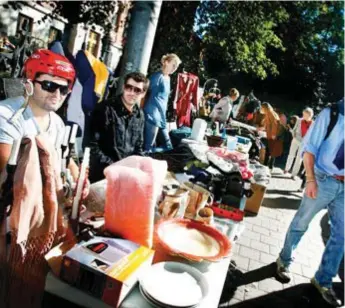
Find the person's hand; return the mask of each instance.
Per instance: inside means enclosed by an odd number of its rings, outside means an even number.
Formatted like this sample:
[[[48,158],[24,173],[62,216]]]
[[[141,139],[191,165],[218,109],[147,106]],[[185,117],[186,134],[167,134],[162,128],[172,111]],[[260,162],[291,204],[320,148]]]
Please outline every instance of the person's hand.
[[[89,194],[90,190],[90,182],[91,181],[87,180],[84,186],[82,194],[82,198],[83,200],[86,199]]]
[[[272,135],[272,140],[276,140],[276,136],[274,135]]]
[[[316,181],[311,181],[306,184],[305,194],[308,198],[315,199],[316,199],[318,191],[318,189]]]

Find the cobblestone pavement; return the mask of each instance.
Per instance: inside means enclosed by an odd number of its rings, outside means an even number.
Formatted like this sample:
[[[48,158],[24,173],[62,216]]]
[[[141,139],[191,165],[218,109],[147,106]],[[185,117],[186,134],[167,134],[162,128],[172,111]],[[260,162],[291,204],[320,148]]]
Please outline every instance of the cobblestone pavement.
[[[245,224],[246,228],[234,248],[234,261],[238,267],[230,272],[224,289],[219,307],[292,307],[328,307],[311,284],[310,281],[317,269],[324,250],[326,238],[329,231],[326,210],[322,211],[315,217],[296,250],[295,260],[291,268],[293,278],[289,284],[283,284],[275,279],[275,262],[284,242],[285,235],[291,221],[301,201],[302,193],[296,192],[300,186],[300,181],[293,181],[277,167],[273,173],[272,178],[266,193],[264,201],[257,216],[251,217],[245,217]],[[342,299],[344,295],[344,285],[337,275],[334,286],[337,293]]]

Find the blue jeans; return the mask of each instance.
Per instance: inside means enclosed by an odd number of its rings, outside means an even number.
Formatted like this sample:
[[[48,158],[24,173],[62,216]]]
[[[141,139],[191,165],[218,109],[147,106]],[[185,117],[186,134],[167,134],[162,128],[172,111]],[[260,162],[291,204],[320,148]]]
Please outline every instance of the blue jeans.
[[[330,237],[327,242],[322,258],[320,266],[315,275],[316,280],[321,286],[329,288],[332,284],[332,280],[337,274],[339,266],[344,254],[344,183],[337,180],[330,176],[315,170],[315,172],[318,188],[317,199],[310,199],[304,195],[300,206],[291,223],[287,233],[283,249],[280,254],[280,258],[283,264],[287,267],[293,262],[292,254],[304,234],[307,230],[310,223],[316,214],[321,210],[327,208],[330,220]]]
[[[161,128],[150,123],[150,122],[146,121],[145,124],[145,134],[144,147],[145,151],[150,152],[154,152],[159,149],[155,148],[156,139],[158,138],[162,146],[162,150],[169,150],[173,148],[171,142],[168,130],[167,128]]]

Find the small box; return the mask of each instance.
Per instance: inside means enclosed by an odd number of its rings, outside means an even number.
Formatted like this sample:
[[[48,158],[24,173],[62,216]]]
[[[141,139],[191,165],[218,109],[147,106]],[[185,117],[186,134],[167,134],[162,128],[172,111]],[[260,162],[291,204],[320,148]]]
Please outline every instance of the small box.
[[[246,201],[245,210],[249,212],[257,214],[263,201],[266,190],[266,186],[260,185],[261,184],[252,183],[251,186],[252,192],[253,190],[253,195],[249,198]]]
[[[61,267],[60,278],[70,284],[100,299],[107,304],[113,307],[118,307],[126,296],[132,289],[138,280],[139,274],[151,265],[154,255],[154,251],[146,247],[138,245],[128,240],[100,237],[96,237],[88,241],[76,245],[64,255]]]

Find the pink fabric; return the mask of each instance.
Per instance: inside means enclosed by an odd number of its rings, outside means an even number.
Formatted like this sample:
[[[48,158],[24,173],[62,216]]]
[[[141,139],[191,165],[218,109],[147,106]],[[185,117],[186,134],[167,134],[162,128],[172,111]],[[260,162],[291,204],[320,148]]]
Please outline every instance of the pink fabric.
[[[191,102],[197,109],[198,105],[198,93],[199,79],[197,76],[190,73],[179,73],[178,75],[177,96],[178,94],[176,105],[177,119],[178,127],[185,126],[191,126],[190,120],[191,110]]]
[[[221,158],[230,160],[233,162],[239,163],[242,166],[247,166],[247,156],[246,154],[235,151],[230,151],[224,148],[215,147],[211,147],[210,150],[211,151]]]
[[[155,207],[159,196],[162,190],[164,180],[167,173],[167,163],[164,161],[159,161],[148,157],[130,156],[107,167],[104,172],[107,180],[107,188],[105,210],[105,229],[114,234],[137,243],[151,248],[153,241],[154,217]]]
[[[11,231],[16,233],[17,237],[17,243],[23,243],[29,238],[43,235],[57,231],[58,225],[62,225],[62,217],[58,215],[58,206],[57,191],[62,192],[62,183],[60,175],[57,154],[51,142],[43,135],[36,136],[38,137],[25,138],[22,142],[21,150],[19,154],[17,166],[14,178],[14,197],[12,209],[10,217],[10,227]]]
[[[230,160],[231,162],[238,163],[240,167],[239,168],[243,179],[247,180],[253,177],[253,173],[248,168],[247,158],[246,154],[241,153],[236,151],[230,151],[224,148],[220,148],[212,147],[209,149],[218,156],[226,160]]]

